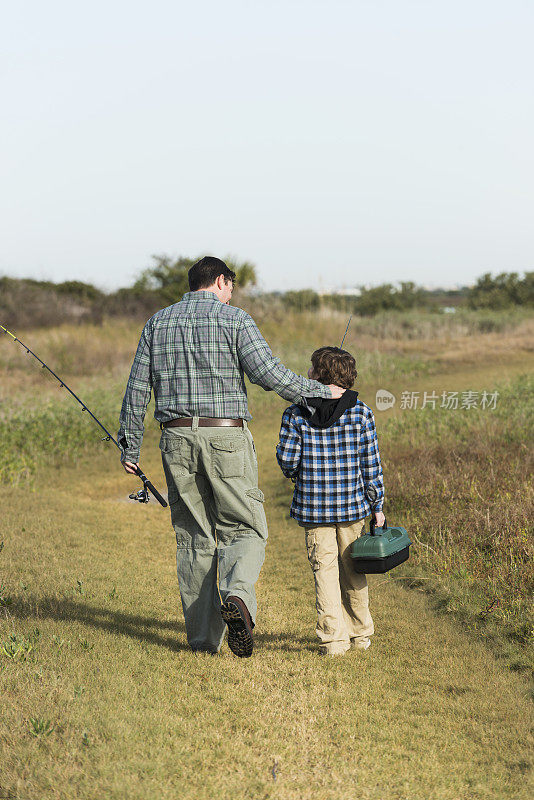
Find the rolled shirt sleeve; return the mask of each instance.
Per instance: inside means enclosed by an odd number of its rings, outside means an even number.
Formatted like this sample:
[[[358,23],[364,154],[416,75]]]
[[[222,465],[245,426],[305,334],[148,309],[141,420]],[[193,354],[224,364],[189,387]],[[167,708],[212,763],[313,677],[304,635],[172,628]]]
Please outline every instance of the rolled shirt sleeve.
[[[151,396],[152,385],[151,366],[151,321],[149,320],[146,324],[141,335],[133,362],[122,404],[120,416],[120,428],[118,434],[118,442],[122,450],[121,462],[128,461],[136,464],[139,460],[144,430],[144,419]]]
[[[240,363],[245,373],[251,382],[260,386],[267,391],[274,391],[283,398],[298,404],[303,403],[306,397],[321,397],[327,399],[331,399],[331,390],[326,386],[316,381],[305,378],[296,374],[284,366],[279,358],[274,357],[268,344],[261,334],[254,321],[249,315],[245,313],[237,333],[237,352]]]

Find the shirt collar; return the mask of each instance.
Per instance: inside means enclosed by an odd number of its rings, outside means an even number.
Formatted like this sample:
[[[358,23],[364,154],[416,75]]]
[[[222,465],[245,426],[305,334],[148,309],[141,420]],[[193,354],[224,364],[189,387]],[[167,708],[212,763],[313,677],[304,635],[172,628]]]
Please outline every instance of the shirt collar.
[[[182,299],[187,300],[212,300],[214,299],[220,302],[218,297],[214,292],[203,290],[200,290],[192,292],[185,293]]]

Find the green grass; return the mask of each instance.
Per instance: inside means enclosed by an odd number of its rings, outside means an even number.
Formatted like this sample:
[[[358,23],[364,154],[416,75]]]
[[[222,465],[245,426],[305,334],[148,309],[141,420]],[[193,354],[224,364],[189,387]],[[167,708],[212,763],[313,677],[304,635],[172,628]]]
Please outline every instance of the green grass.
[[[133,798],[227,799],[334,800],[355,795],[367,800],[501,800],[532,797],[532,708],[526,674],[532,665],[532,508],[531,465],[533,384],[519,369],[529,364],[526,349],[504,364],[480,358],[491,346],[493,331],[462,343],[462,368],[439,374],[436,358],[446,341],[422,342],[406,339],[383,351],[360,346],[358,391],[372,407],[375,389],[385,385],[398,396],[401,390],[498,388],[502,392],[495,412],[396,411],[376,415],[386,480],[388,522],[403,524],[413,536],[410,561],[385,576],[370,576],[370,599],[376,630],[370,650],[326,661],[317,654],[313,584],[300,529],[287,516],[292,485],[281,477],[273,457],[283,400],[252,386],[250,399],[270,533],[265,566],[257,586],[259,607],[255,654],[250,660],[237,660],[225,647],[218,657],[191,654],[187,648],[176,580],[174,536],[168,514],[154,502],[142,507],[125,499],[138,483],[121,470],[117,448],[100,442],[100,431],[71,400],[42,379],[23,362],[6,368],[0,422],[3,451],[0,545],[0,798]],[[104,328],[98,342],[103,354],[102,386],[94,363],[91,377],[73,376],[72,387],[114,433],[129,363],[125,357],[114,370],[106,345],[125,355],[127,347]],[[292,367],[304,371],[308,352],[324,342],[331,320],[300,330],[292,317],[286,329],[272,332],[273,349]],[[165,487],[157,443],[158,427],[150,420],[142,455],[143,467],[160,490]],[[79,359],[91,366],[91,357],[80,345]]]
[[[142,508],[123,501],[133,482],[118,469],[110,470],[106,453],[76,468],[60,468],[53,491],[28,495],[23,486],[3,488],[5,546],[0,558],[9,582],[10,604],[2,619],[2,638],[33,643],[25,658],[0,660],[3,712],[0,721],[1,793],[11,798],[200,798],[316,798],[331,800],[356,794],[369,800],[485,798],[528,798],[532,739],[528,729],[530,703],[524,680],[501,667],[487,648],[448,619],[436,615],[425,596],[383,576],[372,577],[370,595],[376,631],[371,650],[328,660],[319,657],[315,640],[313,583],[300,530],[287,520],[287,506],[278,502],[277,475],[269,463],[271,430],[254,430],[262,467],[261,482],[267,494],[270,537],[267,558],[258,586],[259,612],[255,653],[250,660],[237,660],[225,647],[218,657],[191,654],[186,647],[174,567],[174,538],[167,513],[154,504]],[[161,482],[157,451],[147,451],[147,468]]]

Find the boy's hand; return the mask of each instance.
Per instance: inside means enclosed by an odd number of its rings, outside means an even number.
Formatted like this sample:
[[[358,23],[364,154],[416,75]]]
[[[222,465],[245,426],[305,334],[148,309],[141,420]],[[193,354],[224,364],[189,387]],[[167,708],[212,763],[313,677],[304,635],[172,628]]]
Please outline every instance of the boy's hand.
[[[338,386],[336,385],[328,385],[329,390],[330,389],[332,396],[333,399],[338,399],[345,393],[346,389]]]
[[[375,512],[375,516],[376,524],[377,527],[383,527],[385,520],[385,516],[383,512],[381,511],[377,511],[379,512]]]

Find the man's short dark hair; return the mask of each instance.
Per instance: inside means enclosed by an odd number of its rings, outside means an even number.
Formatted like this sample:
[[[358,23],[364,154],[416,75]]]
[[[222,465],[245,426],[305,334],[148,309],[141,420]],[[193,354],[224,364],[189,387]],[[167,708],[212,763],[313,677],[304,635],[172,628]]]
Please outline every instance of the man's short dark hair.
[[[354,358],[349,352],[333,346],[325,346],[317,350],[312,354],[311,359],[314,379],[327,385],[333,384],[348,389],[352,387],[357,376],[356,363]]]
[[[190,269],[188,273],[189,286],[191,291],[195,291],[212,286],[220,275],[223,275],[226,283],[230,280],[235,284],[236,274],[228,268],[224,261],[215,257],[209,256],[205,256],[195,263]]]

